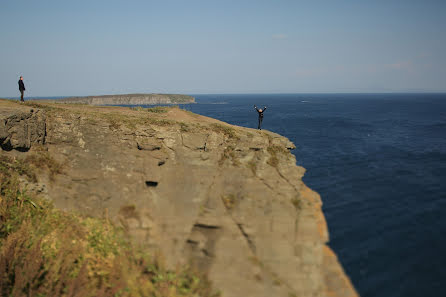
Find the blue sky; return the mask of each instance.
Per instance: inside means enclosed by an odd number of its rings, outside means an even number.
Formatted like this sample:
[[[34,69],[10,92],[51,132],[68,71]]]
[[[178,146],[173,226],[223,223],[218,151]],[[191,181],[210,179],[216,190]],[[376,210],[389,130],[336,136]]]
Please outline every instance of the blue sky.
[[[253,93],[386,92],[446,92],[446,1],[379,1],[279,1],[211,1],[116,1],[68,1],[24,0],[19,1],[0,1],[0,97],[18,96],[17,80],[20,74],[24,76],[28,96],[58,96],[148,92],[175,93]]]

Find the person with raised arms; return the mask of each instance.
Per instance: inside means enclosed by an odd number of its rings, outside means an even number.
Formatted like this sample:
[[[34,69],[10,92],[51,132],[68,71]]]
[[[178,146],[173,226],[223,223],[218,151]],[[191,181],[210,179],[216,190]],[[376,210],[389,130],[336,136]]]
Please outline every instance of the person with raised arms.
[[[261,126],[263,119],[263,114],[266,109],[266,107],[262,108],[264,109],[258,109],[255,104],[254,107],[258,113],[258,129],[261,130]]]

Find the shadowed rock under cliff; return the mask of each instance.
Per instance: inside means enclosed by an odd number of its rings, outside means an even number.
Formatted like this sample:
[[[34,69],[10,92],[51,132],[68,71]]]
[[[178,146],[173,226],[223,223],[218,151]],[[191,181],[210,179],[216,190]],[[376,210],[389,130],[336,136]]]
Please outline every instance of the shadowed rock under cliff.
[[[59,208],[99,217],[105,215],[118,224],[122,224],[133,238],[148,250],[161,252],[172,268],[178,263],[191,263],[207,274],[216,288],[222,289],[222,296],[358,296],[332,251],[326,245],[328,234],[319,196],[301,182],[305,169],[296,165],[295,157],[288,151],[295,147],[288,139],[274,133],[238,127],[175,108],[166,108],[164,113],[155,113],[142,109],[60,105],[48,104],[29,106],[1,101],[0,109],[4,125],[0,127],[1,141],[18,139],[11,148],[26,152],[34,141],[43,143],[53,158],[65,164],[64,174],[55,176],[52,182],[45,174],[38,177],[38,182],[46,185],[45,195]],[[16,132],[36,127],[45,139],[28,137],[29,133]],[[45,125],[36,125],[31,121],[36,113],[45,118]],[[24,113],[30,116],[19,116],[22,120],[11,120]]]

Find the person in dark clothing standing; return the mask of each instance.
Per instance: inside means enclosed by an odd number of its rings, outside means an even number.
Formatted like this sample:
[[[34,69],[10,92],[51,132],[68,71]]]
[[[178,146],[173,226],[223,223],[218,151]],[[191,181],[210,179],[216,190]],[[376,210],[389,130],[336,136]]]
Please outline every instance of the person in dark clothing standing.
[[[18,82],[19,88],[21,95],[21,100],[19,101],[24,102],[24,96],[25,86],[23,81],[23,77],[21,76],[20,75],[20,80]]]
[[[258,113],[258,129],[261,130],[261,126],[263,119],[263,114],[266,109],[266,107],[262,108],[264,109],[258,109],[255,104],[254,107]]]

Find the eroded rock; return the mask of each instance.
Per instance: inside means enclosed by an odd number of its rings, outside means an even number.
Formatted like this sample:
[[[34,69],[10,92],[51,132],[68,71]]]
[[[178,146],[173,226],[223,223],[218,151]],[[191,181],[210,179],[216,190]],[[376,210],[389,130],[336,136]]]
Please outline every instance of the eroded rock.
[[[29,150],[33,143],[43,144],[45,141],[45,116],[43,111],[31,109],[26,110],[8,109],[4,109],[0,114],[0,145],[3,150],[11,150],[13,149],[23,151]]]

